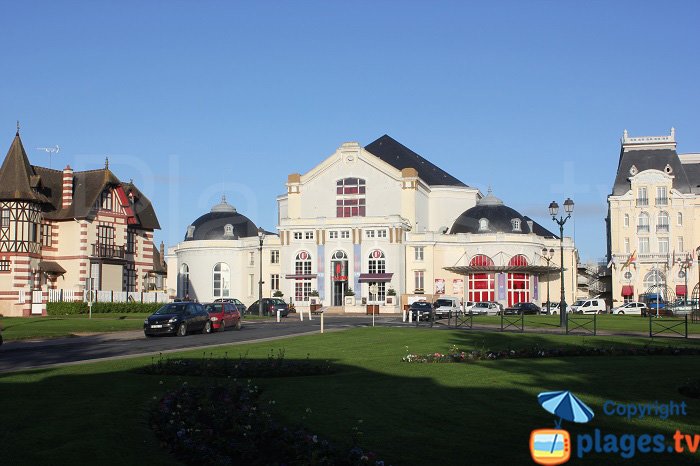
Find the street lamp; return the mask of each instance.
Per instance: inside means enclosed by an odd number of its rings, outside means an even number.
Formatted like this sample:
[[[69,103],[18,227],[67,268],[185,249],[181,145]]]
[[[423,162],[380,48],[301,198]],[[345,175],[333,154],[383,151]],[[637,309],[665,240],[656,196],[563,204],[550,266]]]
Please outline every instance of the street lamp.
[[[262,273],[262,265],[263,261],[262,256],[262,252],[263,244],[265,236],[265,232],[262,227],[258,227],[259,249],[259,260],[260,264],[259,285],[259,289],[258,312],[259,316],[262,316],[262,296],[263,292],[262,290],[263,286]]]
[[[555,250],[551,248],[549,250],[546,248],[542,248],[542,257],[546,262],[548,267],[550,266],[550,262],[552,261]],[[549,269],[547,272],[547,314],[550,315],[550,290]]]
[[[561,285],[560,308],[560,326],[565,327],[566,311],[564,279],[564,267],[563,244],[563,228],[565,223],[571,216],[574,206],[574,202],[568,197],[564,202],[564,209],[567,217],[561,216],[557,220],[557,216],[559,209],[559,205],[554,201],[551,202],[549,206],[549,212],[553,220],[560,226],[560,279]]]

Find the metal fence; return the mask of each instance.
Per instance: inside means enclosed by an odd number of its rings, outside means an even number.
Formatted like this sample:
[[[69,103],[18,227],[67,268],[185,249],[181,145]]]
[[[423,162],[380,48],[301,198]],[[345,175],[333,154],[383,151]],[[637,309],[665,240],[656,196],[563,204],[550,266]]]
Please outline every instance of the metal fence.
[[[658,319],[651,316],[649,318],[649,337],[659,336],[667,334],[663,336],[678,336],[688,338],[688,317],[686,314],[683,319],[677,318],[668,318]]]
[[[74,290],[66,289],[50,289],[48,298],[49,302],[72,302],[84,300],[85,301],[123,303],[127,302],[150,303],[164,303],[170,301],[166,292],[130,292],[103,290],[95,290],[86,292],[83,296]]]

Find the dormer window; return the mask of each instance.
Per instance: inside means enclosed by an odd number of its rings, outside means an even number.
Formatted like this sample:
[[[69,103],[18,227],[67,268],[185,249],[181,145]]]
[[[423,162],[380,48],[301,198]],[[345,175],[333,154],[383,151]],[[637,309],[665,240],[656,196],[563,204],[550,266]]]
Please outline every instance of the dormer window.
[[[489,231],[489,223],[488,219],[485,218],[481,218],[479,221],[479,231],[480,231],[484,232]]]
[[[110,188],[103,190],[97,202],[97,208],[101,210],[112,211],[112,193]]]
[[[521,220],[517,218],[511,220],[512,228],[513,231],[517,231],[517,232],[521,231]]]
[[[194,234],[195,228],[194,224],[187,227],[187,237],[188,239],[192,239]]]
[[[232,225],[230,224],[226,224],[224,227],[224,235],[227,236],[233,236],[233,232],[234,230]]]

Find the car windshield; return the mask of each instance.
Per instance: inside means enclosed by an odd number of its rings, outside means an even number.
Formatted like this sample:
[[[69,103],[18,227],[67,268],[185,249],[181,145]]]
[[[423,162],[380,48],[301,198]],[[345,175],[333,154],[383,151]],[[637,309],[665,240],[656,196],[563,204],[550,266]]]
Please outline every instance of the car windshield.
[[[172,303],[164,306],[157,310],[154,314],[157,315],[184,314],[187,304],[188,303]]]
[[[437,299],[439,300],[435,301],[435,306],[438,307],[445,306],[449,307],[452,306],[453,302],[451,300],[441,299]]]
[[[475,304],[475,307],[488,307],[488,303],[482,302]]]
[[[421,308],[429,308],[431,307],[429,303],[427,302],[414,302],[413,305],[414,307]]]
[[[218,312],[222,312],[222,304],[210,304],[205,306],[205,308],[207,312],[213,313]]]
[[[275,305],[283,305],[287,303],[283,300],[279,298],[272,298],[271,302],[272,301]]]
[[[577,301],[572,305],[577,306],[581,306],[584,302],[583,300],[579,300]]]

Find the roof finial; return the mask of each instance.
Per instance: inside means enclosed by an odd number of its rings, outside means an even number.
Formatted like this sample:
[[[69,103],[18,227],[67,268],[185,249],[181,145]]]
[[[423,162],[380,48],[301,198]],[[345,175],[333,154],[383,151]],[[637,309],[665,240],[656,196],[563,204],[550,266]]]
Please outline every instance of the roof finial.
[[[105,169],[109,169],[109,160],[108,155],[105,160]]]
[[[16,124],[17,129],[16,136],[19,136],[20,128],[20,123],[18,119],[17,122],[17,126]]]
[[[487,189],[487,195],[491,195],[492,193],[492,187],[489,185]]]
[[[221,203],[227,203],[225,194],[222,194],[221,201]]]

